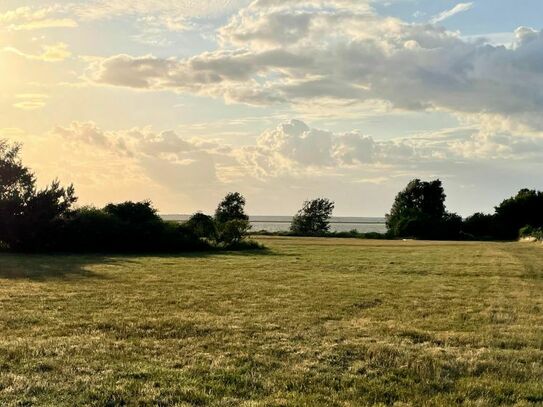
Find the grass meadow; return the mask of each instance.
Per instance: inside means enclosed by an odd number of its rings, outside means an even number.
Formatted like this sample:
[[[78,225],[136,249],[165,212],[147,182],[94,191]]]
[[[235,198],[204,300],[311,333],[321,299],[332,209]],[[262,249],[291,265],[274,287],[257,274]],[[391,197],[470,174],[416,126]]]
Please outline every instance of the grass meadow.
[[[210,253],[174,256],[32,256],[0,254],[0,406],[262,406],[448,406],[543,405],[543,245],[510,243],[442,243],[371,241],[348,239],[261,238],[268,252]]]

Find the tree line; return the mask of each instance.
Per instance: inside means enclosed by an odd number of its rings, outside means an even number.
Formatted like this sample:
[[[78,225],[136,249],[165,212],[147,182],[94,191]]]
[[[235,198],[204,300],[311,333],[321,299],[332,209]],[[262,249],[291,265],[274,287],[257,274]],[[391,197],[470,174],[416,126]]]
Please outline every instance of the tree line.
[[[229,193],[219,204],[213,217],[198,211],[184,223],[163,221],[150,201],[109,204],[102,208],[89,206],[76,208],[77,197],[73,186],[62,187],[57,180],[39,190],[35,175],[20,160],[20,147],[0,140],[0,247],[18,251],[97,252],[172,252],[218,248],[234,249],[259,248],[258,244],[247,239],[251,226],[245,210],[246,200],[239,192]],[[433,240],[513,240],[523,235],[543,239],[543,192],[523,189],[516,195],[500,203],[492,214],[476,213],[464,219],[457,214],[448,212],[445,205],[446,196],[441,180],[427,181],[415,179],[399,192],[390,211],[386,216],[387,234],[334,233],[330,232],[330,220],[335,206],[334,202],[324,197],[307,201],[293,218],[289,234],[296,236],[330,236],[428,239]]]
[[[514,196],[503,201],[497,206],[492,214],[476,213],[464,219],[457,214],[448,212],[445,206],[446,195],[441,181],[437,180],[426,182],[416,179],[409,183],[405,189],[398,194],[391,210],[386,218],[388,233],[391,237],[411,237],[420,239],[459,240],[515,240],[528,233],[538,234],[543,226],[543,192],[527,189],[522,189]]]
[[[74,186],[62,187],[57,180],[42,189],[37,188],[36,178],[30,169],[23,164],[20,158],[20,147],[0,140],[0,247],[16,251],[33,252],[173,252],[192,250],[204,250],[214,248],[236,249],[260,248],[258,244],[245,239],[250,228],[248,217],[244,212],[245,200],[240,194],[229,194],[219,205],[213,218],[198,213],[185,223],[163,221],[150,201],[109,204],[102,208],[88,206],[79,208],[73,207],[77,201]]]
[[[441,180],[425,181],[414,179],[397,195],[390,211],[386,216],[387,231],[383,238],[408,238],[434,240],[514,240],[525,235],[543,240],[543,192],[529,189],[522,189],[516,195],[501,202],[492,214],[476,213],[464,219],[460,215],[447,211],[445,204],[446,196]],[[302,210],[294,217],[290,233],[296,235],[339,235],[330,233],[329,221],[335,204],[327,199],[321,198],[304,203]]]

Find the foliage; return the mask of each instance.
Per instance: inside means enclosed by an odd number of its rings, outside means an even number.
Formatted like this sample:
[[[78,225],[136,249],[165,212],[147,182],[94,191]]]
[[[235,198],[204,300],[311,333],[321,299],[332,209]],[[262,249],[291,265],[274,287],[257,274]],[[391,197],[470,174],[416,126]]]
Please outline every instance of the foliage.
[[[207,245],[191,232],[177,224],[163,221],[149,202],[125,202],[120,204],[110,204],[102,209],[87,207],[75,210],[58,231],[52,250],[74,252],[108,252],[143,253],[176,252],[205,249]]]
[[[27,251],[47,249],[50,242],[50,236],[68,214],[76,199],[73,187],[61,187],[58,181],[54,181],[48,186],[38,191],[36,185],[36,180],[32,172],[22,164],[20,157],[20,145],[10,145],[4,141],[0,141],[0,243],[14,250],[23,250]]]
[[[294,217],[291,224],[291,232],[298,235],[322,235],[327,233],[330,229],[329,220],[336,204],[328,199],[324,198],[319,198],[309,201],[305,201],[302,208]]]
[[[192,231],[198,238],[205,239],[209,241],[213,241],[217,240],[218,235],[217,226],[214,220],[211,216],[203,214],[202,212],[197,212],[189,218],[190,219],[183,226]]]
[[[495,216],[490,214],[486,214],[478,212],[472,215],[465,219],[463,223],[462,230],[468,238],[484,240],[490,240],[496,237],[496,229],[497,229]]]
[[[461,216],[455,213],[446,212],[440,222],[436,226],[436,238],[440,240],[455,240],[460,239],[463,224],[463,220]]]
[[[143,224],[159,222],[161,219],[156,209],[152,205],[150,201],[137,202],[127,201],[119,204],[108,204],[103,210],[105,212],[114,216],[120,221],[125,222],[128,224]]]
[[[543,228],[535,228],[531,226],[528,225],[520,229],[519,234],[520,238],[527,238],[525,237],[533,238],[539,241],[543,240]]]
[[[236,220],[244,220],[248,222],[249,218],[245,211],[246,200],[240,193],[236,192],[227,194],[225,198],[220,202],[216,210],[215,215],[215,219],[218,224],[223,224],[229,221]]]
[[[389,238],[388,234],[376,232],[360,232],[356,230],[352,230],[344,232],[346,231],[338,232],[330,231],[323,234],[319,234],[318,237],[341,238],[369,239],[374,240],[384,240]],[[252,235],[257,236],[295,237],[300,236],[300,234],[290,231],[277,231],[273,232],[264,230],[257,231],[251,232]]]
[[[247,235],[251,228],[251,226],[248,220],[234,219],[218,225],[218,242],[226,246],[230,246],[239,244]]]
[[[249,217],[245,212],[246,199],[240,193],[235,192],[227,194],[225,198],[219,204],[215,213],[216,242],[223,246],[230,246],[238,244],[246,237],[251,227],[249,221]]]
[[[416,179],[410,182],[405,189],[397,195],[391,211],[386,216],[387,229],[392,237],[408,237],[424,239],[453,239],[459,237],[462,224],[462,219],[457,215],[446,212],[445,201],[446,196],[441,181],[437,180],[426,182]]]
[[[497,233],[499,238],[510,239],[514,239],[518,238],[518,233],[521,228],[527,225],[537,228],[543,227],[543,192],[526,189],[522,189],[514,196],[503,201],[500,205],[496,207],[496,221],[499,227]]]
[[[23,251],[108,252],[175,252],[210,248],[210,242],[224,246],[240,246],[250,227],[247,216],[244,211],[245,199],[238,193],[228,194],[218,207],[215,219],[200,213],[196,214],[184,225],[164,222],[149,201],[109,204],[103,208],[85,207],[73,210],[72,206],[76,200],[73,187],[62,188],[57,180],[44,189],[37,190],[34,174],[21,163],[19,146],[0,141],[0,248]]]

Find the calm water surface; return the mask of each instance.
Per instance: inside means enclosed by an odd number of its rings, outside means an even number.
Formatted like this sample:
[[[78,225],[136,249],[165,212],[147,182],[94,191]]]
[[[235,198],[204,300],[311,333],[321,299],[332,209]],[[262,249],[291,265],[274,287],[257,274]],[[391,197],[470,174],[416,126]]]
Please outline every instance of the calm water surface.
[[[386,232],[385,219],[377,217],[332,217],[330,223],[331,227],[331,231],[338,232],[343,232],[355,230],[361,233],[376,232],[382,233]],[[253,227],[252,231],[266,231],[273,232],[288,231],[291,223],[292,217],[286,216],[253,216],[249,218]],[[169,220],[184,221],[188,219],[190,215],[163,215],[164,219]]]

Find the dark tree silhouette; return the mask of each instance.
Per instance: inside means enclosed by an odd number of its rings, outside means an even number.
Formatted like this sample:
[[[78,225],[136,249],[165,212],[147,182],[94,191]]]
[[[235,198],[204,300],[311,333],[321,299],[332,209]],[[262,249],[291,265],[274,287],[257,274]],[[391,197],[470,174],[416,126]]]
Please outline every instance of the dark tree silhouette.
[[[223,224],[229,221],[236,220],[241,220],[248,221],[249,217],[245,212],[246,199],[239,193],[236,192],[227,194],[225,198],[220,202],[216,210],[215,215],[215,219],[218,224]]]
[[[190,230],[199,238],[207,239],[214,242],[217,238],[217,228],[214,220],[211,216],[203,214],[202,212],[197,212],[189,218],[189,220],[183,225]]]
[[[225,198],[219,203],[215,213],[215,222],[217,230],[217,242],[225,246],[232,246],[237,244],[245,238],[251,228],[249,221],[249,217],[245,212],[246,199],[240,193],[235,192],[227,194]]]
[[[232,248],[243,239],[250,227],[247,216],[244,212],[245,199],[239,194],[229,194],[216,211],[220,223],[202,214],[195,214],[186,225],[163,221],[150,201],[110,204],[101,209],[92,207],[71,209],[76,200],[73,187],[61,187],[57,180],[43,189],[37,189],[36,180],[32,172],[21,163],[19,146],[0,140],[0,247],[23,251],[104,252],[129,252],[134,253],[175,252],[210,249],[211,242]]]
[[[235,220],[230,220],[224,223],[219,226],[218,241],[228,247],[237,245],[247,236],[251,228],[249,221],[240,219],[233,219]]]
[[[459,236],[463,220],[456,214],[446,213],[445,202],[446,197],[441,180],[426,182],[416,179],[410,182],[406,188],[397,195],[391,210],[386,216],[386,222],[389,234],[393,237],[408,237],[428,239],[451,239]]]
[[[127,201],[119,204],[108,204],[104,209],[105,212],[115,216],[122,221],[133,223],[140,223],[161,221],[161,219],[156,210],[150,201],[137,202]]]
[[[305,201],[302,208],[294,217],[291,224],[291,232],[303,235],[315,235],[324,234],[330,230],[329,220],[336,204],[328,199],[324,198],[319,198],[309,201]]]
[[[463,223],[463,227],[462,231],[466,234],[466,237],[486,240],[490,240],[496,237],[498,233],[498,228],[495,215],[491,214],[486,214],[478,212],[466,218]]]
[[[55,181],[45,188],[40,190],[36,189],[36,180],[34,174],[22,164],[20,157],[20,145],[11,145],[5,141],[0,141],[0,243],[14,250],[45,250],[50,240],[50,235],[61,221],[68,215],[69,211],[76,200],[73,186],[61,187],[59,182]]]
[[[522,189],[514,196],[503,201],[500,205],[495,208],[496,212],[496,222],[499,228],[498,233],[498,237],[505,239],[514,239],[518,238],[520,229],[526,226],[530,226],[534,228],[538,228],[543,227],[543,192],[534,190]]]

